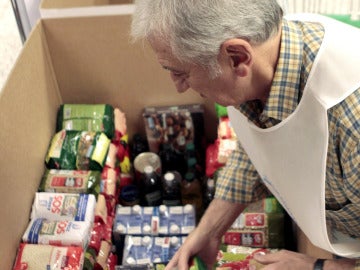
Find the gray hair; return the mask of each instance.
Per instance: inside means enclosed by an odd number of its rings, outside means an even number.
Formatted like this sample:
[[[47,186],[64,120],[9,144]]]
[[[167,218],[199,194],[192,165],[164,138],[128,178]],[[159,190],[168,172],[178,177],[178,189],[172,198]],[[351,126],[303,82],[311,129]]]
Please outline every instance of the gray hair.
[[[133,40],[144,39],[148,39],[152,37],[160,38],[167,41],[171,48],[173,55],[181,61],[194,63],[206,68],[215,76],[221,73],[218,66],[217,57],[222,43],[226,40],[233,38],[241,38],[246,40],[252,44],[260,44],[278,32],[283,13],[281,7],[276,0],[135,0],[135,9],[132,20],[131,33]]]

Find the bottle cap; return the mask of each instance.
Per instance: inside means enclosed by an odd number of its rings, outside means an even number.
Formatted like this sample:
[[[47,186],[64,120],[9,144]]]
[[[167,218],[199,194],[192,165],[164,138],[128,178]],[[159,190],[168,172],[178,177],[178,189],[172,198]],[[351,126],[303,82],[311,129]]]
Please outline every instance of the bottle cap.
[[[166,205],[160,205],[159,208],[159,210],[161,214],[165,214],[167,212],[167,208]]]
[[[141,206],[139,205],[134,205],[132,208],[132,212],[135,214],[140,214],[141,212]]]
[[[151,165],[146,165],[144,168],[144,173],[149,174],[153,173],[154,169]]]
[[[184,213],[187,214],[192,213],[194,211],[194,207],[190,204],[186,204],[184,207]]]
[[[124,234],[126,231],[126,227],[122,224],[118,224],[116,227],[116,231],[119,233]]]
[[[145,224],[143,227],[143,233],[147,234],[151,233],[151,226],[149,224]]]
[[[170,233],[180,233],[180,227],[178,225],[174,224],[173,223],[170,227]]]
[[[133,265],[137,262],[136,261],[133,257],[129,257],[126,259],[126,263],[132,265]]]
[[[171,172],[167,172],[166,174],[165,172],[164,179],[167,181],[173,181],[175,178],[175,174]]]
[[[214,179],[210,178],[207,180],[207,183],[208,187],[212,188],[213,186],[214,188],[215,183]]]
[[[170,240],[171,247],[172,246],[177,246],[179,242],[179,238],[175,236],[172,236]]]
[[[189,151],[194,151],[195,150],[195,146],[194,143],[188,143],[186,146],[186,150]]]
[[[153,262],[156,263],[161,263],[162,261],[160,257],[155,257],[157,258],[154,258]]]
[[[195,176],[196,175],[192,172],[187,172],[185,175],[185,179],[188,181],[193,181]]]
[[[192,157],[194,158],[189,158],[187,161],[188,167],[192,167],[196,165],[197,161],[196,158]]]
[[[145,246],[149,246],[151,242],[151,237],[150,236],[146,236],[142,238],[142,245]]]

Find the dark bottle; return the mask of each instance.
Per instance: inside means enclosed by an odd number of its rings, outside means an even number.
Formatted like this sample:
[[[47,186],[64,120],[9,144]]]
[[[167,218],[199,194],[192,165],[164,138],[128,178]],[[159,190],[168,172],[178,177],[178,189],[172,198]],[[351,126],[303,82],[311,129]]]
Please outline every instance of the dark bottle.
[[[161,158],[162,170],[165,171],[172,171],[176,170],[177,171],[181,174],[185,174],[187,167],[185,160],[184,154],[181,153],[174,150],[174,149],[170,144],[166,143],[165,143],[160,146],[161,148],[159,152],[160,160]]]
[[[162,178],[163,196],[163,204],[168,206],[172,206],[181,205],[181,182],[182,178],[179,172],[175,171],[169,171],[164,174]]]
[[[182,203],[183,205],[190,204],[194,205],[196,211],[197,221],[199,221],[201,216],[203,212],[203,194],[202,187],[201,183],[199,179],[195,177],[195,173],[190,171],[185,174],[185,178],[182,180],[181,191]]]
[[[148,143],[146,138],[139,134],[135,134],[133,137],[133,141],[131,149],[131,160],[133,161],[137,155],[138,155],[141,153],[150,151],[149,150],[149,148]]]
[[[144,172],[142,175],[141,183],[140,184],[140,188],[142,196],[142,204],[145,206],[158,206],[162,204],[162,195],[161,190],[162,188],[161,183],[161,179],[158,174],[154,171],[154,168],[150,165],[148,165],[144,167]]]
[[[206,182],[206,187],[204,191],[204,209],[206,209],[209,205],[213,199],[215,194],[215,183],[214,179],[210,178],[208,178]]]

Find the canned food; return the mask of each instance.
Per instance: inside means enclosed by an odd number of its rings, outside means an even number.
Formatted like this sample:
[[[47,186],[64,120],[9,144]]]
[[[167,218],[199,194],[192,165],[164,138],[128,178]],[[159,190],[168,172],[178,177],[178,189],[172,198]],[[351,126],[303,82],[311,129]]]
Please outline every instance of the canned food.
[[[161,165],[161,161],[160,157],[156,154],[152,152],[144,152],[138,155],[137,155],[135,159],[134,159],[135,179],[138,184],[144,173],[144,168],[149,165],[153,167],[155,172],[160,176],[161,176],[162,170]]]

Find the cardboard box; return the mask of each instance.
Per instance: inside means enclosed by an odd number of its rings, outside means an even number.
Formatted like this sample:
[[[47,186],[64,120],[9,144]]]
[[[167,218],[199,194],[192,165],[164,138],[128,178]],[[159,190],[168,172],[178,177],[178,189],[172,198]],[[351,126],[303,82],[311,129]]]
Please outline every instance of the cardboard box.
[[[50,140],[55,132],[57,111],[61,103],[107,103],[120,108],[126,113],[129,137],[138,132],[145,134],[142,113],[145,106],[158,106],[203,103],[206,113],[206,134],[210,139],[215,137],[216,129],[212,124],[217,122],[213,103],[206,101],[193,91],[181,95],[177,93],[166,71],[162,70],[150,49],[145,44],[129,44],[129,27],[131,19],[129,14],[116,15],[81,17],[61,19],[41,19],[33,30],[25,44],[8,79],[0,93],[0,179],[1,183],[0,196],[0,240],[0,269],[11,269],[22,236],[29,221],[31,206],[45,168],[44,161]]]
[[[57,18],[61,13],[41,19],[33,30],[26,42],[7,81],[0,93],[0,179],[1,183],[0,194],[0,269],[11,269],[23,234],[28,224],[33,200],[45,169],[44,160],[50,141],[55,131],[57,110],[62,103],[108,103],[123,110],[126,114],[129,138],[137,131],[145,135],[142,113],[145,107],[202,103],[205,110],[205,133],[209,141],[216,139],[216,127],[213,123],[218,123],[213,103],[203,99],[192,90],[180,95],[176,91],[167,72],[161,69],[152,51],[144,44],[130,44],[129,29],[132,5],[117,6],[112,4],[110,9],[105,7],[99,8],[100,12],[90,6],[91,12],[85,12],[80,8],[65,18]],[[300,237],[301,243],[308,243],[307,237]],[[313,249],[305,249],[310,256]],[[112,10],[116,6],[116,11]]]

